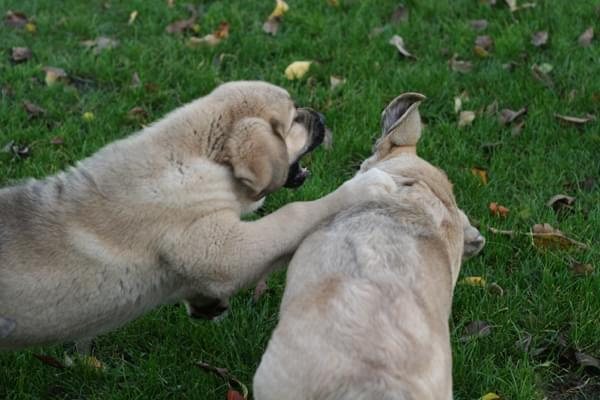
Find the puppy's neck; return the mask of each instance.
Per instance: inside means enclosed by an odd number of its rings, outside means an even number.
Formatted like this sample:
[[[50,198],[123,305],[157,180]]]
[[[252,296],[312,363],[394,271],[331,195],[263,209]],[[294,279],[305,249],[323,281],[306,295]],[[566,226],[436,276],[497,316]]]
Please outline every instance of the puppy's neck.
[[[382,160],[382,161],[399,156],[400,155],[416,155],[416,146],[414,145],[403,145],[399,146],[394,146],[390,151]]]

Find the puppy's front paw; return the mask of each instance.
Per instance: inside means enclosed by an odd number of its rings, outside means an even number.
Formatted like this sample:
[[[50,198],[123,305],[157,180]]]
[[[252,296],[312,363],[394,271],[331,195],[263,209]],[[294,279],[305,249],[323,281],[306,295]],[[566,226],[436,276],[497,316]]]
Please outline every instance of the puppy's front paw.
[[[347,197],[345,200],[351,203],[370,201],[376,201],[396,191],[397,186],[393,178],[388,174],[377,168],[371,168],[366,172],[357,175],[350,180],[344,183],[343,187],[347,192]]]

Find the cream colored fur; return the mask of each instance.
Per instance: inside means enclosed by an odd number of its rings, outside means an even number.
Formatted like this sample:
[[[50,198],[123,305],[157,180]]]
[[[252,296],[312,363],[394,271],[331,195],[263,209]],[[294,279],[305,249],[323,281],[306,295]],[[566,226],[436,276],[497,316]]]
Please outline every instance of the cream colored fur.
[[[302,239],[324,220],[345,207],[381,197],[395,187],[392,179],[378,171],[349,181],[333,193],[315,201],[291,203],[271,214],[252,222],[240,221],[240,215],[253,211],[263,202],[263,196],[283,186],[289,167],[309,143],[311,133],[310,114],[303,119],[285,90],[263,82],[235,82],[222,85],[209,94],[176,110],[141,132],[107,146],[69,170],[43,180],[36,180],[0,190],[0,349],[13,349],[56,342],[88,339],[118,327],[160,305],[187,299],[192,309],[214,300],[226,303],[228,297],[267,274],[295,251]],[[298,145],[299,137],[304,137],[304,146]]]
[[[417,108],[423,96],[409,92],[392,102],[382,117],[383,134],[372,157],[365,161],[358,176],[378,168],[393,177],[399,189],[382,200],[355,206],[341,212],[329,223],[305,239],[295,254],[288,269],[286,287],[280,311],[280,319],[254,378],[254,392],[256,400],[448,400],[452,398],[451,354],[448,323],[454,286],[458,276],[462,258],[475,254],[483,247],[484,239],[455,203],[451,185],[444,173],[417,156],[415,147],[421,134],[421,126]]]

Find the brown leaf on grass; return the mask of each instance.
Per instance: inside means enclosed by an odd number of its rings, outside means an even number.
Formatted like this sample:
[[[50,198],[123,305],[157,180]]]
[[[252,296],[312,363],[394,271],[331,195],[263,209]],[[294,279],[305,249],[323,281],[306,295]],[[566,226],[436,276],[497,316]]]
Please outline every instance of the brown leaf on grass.
[[[525,121],[521,121],[517,123],[516,123],[511,130],[511,135],[514,136],[519,136],[525,124]]]
[[[485,58],[489,56],[489,52],[485,49],[480,46],[476,46],[478,45],[474,46],[473,50],[476,56],[477,56],[480,58]]]
[[[499,101],[495,100],[487,106],[485,110],[485,113],[488,115],[492,115],[497,113],[499,106],[498,102]]]
[[[486,170],[477,167],[473,167],[472,169],[471,167],[471,172],[474,176],[478,176],[481,180],[484,185],[487,185],[489,180],[488,175]]]
[[[495,202],[493,202],[489,204],[489,208],[490,212],[493,216],[497,216],[505,218],[508,216],[510,210],[508,208],[498,204]]]
[[[42,69],[46,74],[45,81],[48,86],[51,86],[60,81],[66,81],[68,76],[64,70],[60,68],[52,67],[45,67]]]
[[[455,71],[463,73],[469,73],[472,69],[473,66],[471,62],[467,61],[458,60],[457,58],[458,54],[454,54],[454,55],[451,60],[448,61],[450,68],[454,71]]]
[[[548,39],[549,35],[547,31],[540,31],[538,32],[537,32],[532,35],[531,44],[535,46],[536,47],[540,47],[547,44]]]
[[[463,102],[465,102],[465,103],[469,101],[469,95],[467,91],[464,91],[460,93],[460,95],[455,97],[454,100],[454,111],[455,113],[459,113],[461,111]]]
[[[229,22],[221,21],[218,29],[212,33],[204,36],[200,38],[195,36],[191,37],[188,41],[188,46],[192,47],[196,47],[199,45],[205,45],[213,47],[219,44],[224,38],[228,37],[229,33]]]
[[[465,328],[463,332],[463,336],[459,337],[461,342],[466,342],[476,338],[488,336],[491,334],[491,326],[485,321],[480,320],[476,320],[469,323]]]
[[[194,28],[197,16],[197,12],[194,6],[188,3],[187,9],[191,16],[188,19],[180,20],[174,22],[168,25],[165,29],[167,33],[172,34],[177,34],[185,32],[185,31],[194,30]]]
[[[476,116],[475,112],[471,111],[461,111],[459,115],[458,122],[458,127],[461,128],[472,124]]]
[[[86,40],[81,42],[82,45],[89,49],[93,49],[93,53],[98,54],[106,49],[111,49],[115,48],[119,46],[119,41],[105,36],[101,36],[93,40]]]
[[[404,23],[408,21],[409,17],[409,11],[407,7],[403,4],[399,4],[393,12],[390,18],[390,22],[393,24]]]
[[[47,111],[39,106],[27,100],[24,100],[22,104],[24,108],[28,114],[30,119],[31,118],[37,117],[43,115],[44,115],[48,112]]]
[[[216,374],[227,381],[230,391],[231,389],[232,383],[235,383],[242,392],[242,398],[247,400],[248,394],[248,390],[246,386],[240,381],[232,375],[229,372],[226,368],[222,368],[218,367],[212,365],[201,361],[197,361],[195,365],[200,368]]]
[[[4,21],[6,25],[12,28],[20,28],[25,26],[29,21],[25,14],[21,12],[8,10],[5,15]]]
[[[594,272],[594,268],[591,264],[587,263],[586,264],[577,262],[578,261],[573,260],[571,263],[571,267],[573,271],[577,274],[581,275],[585,275],[590,274]]]
[[[476,30],[477,31],[483,31],[487,28],[488,24],[488,21],[485,19],[478,19],[476,20],[471,20],[469,23],[472,29]]]
[[[575,197],[573,197],[561,194],[559,194],[552,197],[546,204],[546,206],[550,207],[556,212],[568,210],[572,210],[573,208],[572,206],[575,201]]]
[[[145,109],[139,106],[136,106],[129,110],[127,114],[127,118],[131,120],[141,120],[147,117],[149,115],[148,114]]]
[[[475,45],[480,47],[484,49],[485,50],[489,50],[493,48],[494,42],[490,35],[480,35],[482,36],[477,36],[475,41]]]
[[[583,47],[589,47],[594,36],[594,27],[590,27],[579,36],[578,41],[579,45]]]
[[[396,47],[400,54],[408,58],[416,58],[411,53],[406,50],[404,46],[405,46],[403,39],[403,38],[398,35],[394,35],[388,42],[390,44]]]
[[[44,355],[38,354],[33,354],[34,357],[43,363],[57,369],[65,369],[65,365],[55,358],[51,356]]]
[[[566,122],[579,125],[583,125],[591,121],[592,121],[596,120],[596,116],[589,114],[583,117],[576,117],[568,116],[557,114],[555,114],[555,117],[560,120]]]
[[[543,65],[534,64],[531,69],[533,77],[542,83],[547,86],[552,87],[554,84],[552,80],[548,74],[552,68],[548,69],[549,64],[541,64]]]
[[[277,34],[279,27],[282,22],[283,18],[283,14],[288,11],[289,7],[285,1],[281,0],[276,0],[276,4],[275,8],[269,16],[267,20],[263,25],[263,31],[274,36]]]
[[[257,303],[264,293],[269,289],[267,283],[265,279],[261,279],[256,285],[256,286],[253,293],[253,303]]]
[[[134,88],[138,88],[142,86],[142,84],[139,76],[137,72],[134,72],[132,76],[131,83],[131,85],[130,86]]]
[[[594,369],[600,370],[600,360],[596,358],[582,352],[575,352],[575,358],[578,364],[583,367],[587,367],[596,368]]]
[[[559,230],[546,223],[542,224],[536,224],[533,226],[531,235],[535,246],[542,249],[546,249],[552,247],[557,247],[565,249],[574,247],[580,249],[588,249],[587,245],[569,238]]]
[[[13,62],[18,63],[24,62],[28,60],[32,57],[32,53],[30,49],[25,47],[13,47],[11,53],[11,58]]]
[[[514,111],[510,109],[504,109],[501,111],[498,119],[501,124],[506,125],[507,125],[513,122],[523,115],[527,114],[527,107],[524,107],[516,111]]]
[[[331,75],[330,78],[330,86],[331,90],[334,90],[335,89],[346,82],[346,79],[340,76]]]
[[[60,136],[54,136],[50,141],[51,144],[54,145],[60,145],[64,144],[64,138]]]
[[[173,8],[174,6],[175,0],[167,0],[167,7],[169,8]]]

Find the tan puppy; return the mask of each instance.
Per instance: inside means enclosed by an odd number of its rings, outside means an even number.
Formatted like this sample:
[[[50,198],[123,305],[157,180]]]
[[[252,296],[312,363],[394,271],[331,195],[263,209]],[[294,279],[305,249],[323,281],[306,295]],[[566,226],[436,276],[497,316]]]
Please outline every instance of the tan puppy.
[[[397,192],[380,201],[353,207],[340,213],[329,223],[305,239],[294,256],[287,272],[287,283],[280,311],[280,319],[254,378],[254,392],[256,400],[367,400],[427,400],[452,398],[451,354],[448,323],[453,291],[463,257],[476,253],[483,247],[484,240],[455,203],[451,185],[444,173],[417,156],[415,146],[421,134],[420,118],[417,108],[424,96],[409,92],[394,100],[382,114],[383,137],[377,143],[374,155],[363,163],[359,176],[377,167],[393,177],[398,187]]]
[[[352,180],[328,196],[316,201],[290,204],[257,221],[243,223],[239,216],[257,209],[267,194],[283,186],[299,186],[307,175],[297,162],[301,156],[321,143],[324,133],[323,116],[309,109],[297,109],[286,90],[263,82],[235,82],[222,85],[206,96],[181,107],[151,126],[132,136],[109,145],[68,171],[40,181],[33,180],[21,185],[0,190],[0,350],[64,341],[84,340],[118,327],[161,304],[188,299],[188,311],[194,316],[209,316],[225,307],[229,296],[268,273],[282,260],[291,255],[305,236],[325,219],[351,204],[381,197],[396,185],[387,175],[378,171],[366,177]]]

